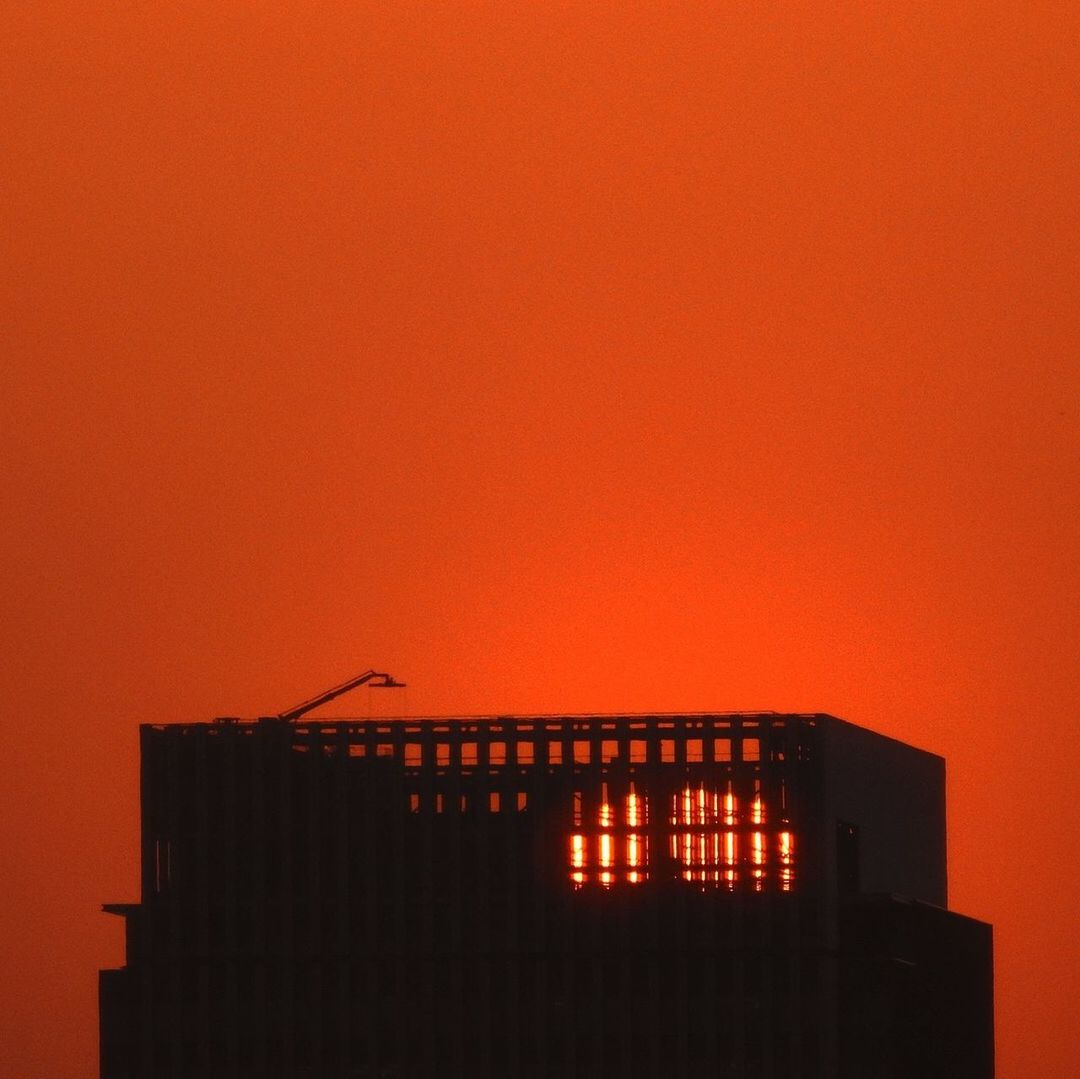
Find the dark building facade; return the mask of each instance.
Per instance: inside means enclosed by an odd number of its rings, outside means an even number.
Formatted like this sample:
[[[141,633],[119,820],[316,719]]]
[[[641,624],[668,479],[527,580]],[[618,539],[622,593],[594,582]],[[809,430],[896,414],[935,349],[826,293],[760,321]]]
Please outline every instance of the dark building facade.
[[[991,927],[947,911],[944,760],[825,715],[752,714],[514,717],[385,721],[233,720],[142,728],[142,900],[104,908],[127,919],[127,966],[100,973],[102,1079],[337,1076],[373,1079],[708,1076],[726,1079],[991,1079],[993,1072]]]

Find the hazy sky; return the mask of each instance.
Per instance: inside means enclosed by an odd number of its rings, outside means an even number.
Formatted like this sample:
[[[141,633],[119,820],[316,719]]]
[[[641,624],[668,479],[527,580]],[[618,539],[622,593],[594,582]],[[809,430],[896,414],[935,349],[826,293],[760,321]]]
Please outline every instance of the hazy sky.
[[[1080,1071],[1076,873],[1080,612],[1078,198],[1080,10],[1074,2],[432,3],[36,2],[6,4],[1,75],[3,595],[0,803],[0,1075],[79,1079],[96,1075],[96,968],[122,962],[121,924],[98,904],[137,898],[137,723],[277,711],[372,664],[409,681],[407,697],[357,695],[345,711],[401,705],[413,713],[774,708],[829,711],[948,757],[952,906],[996,926],[999,1079],[1062,1079]]]

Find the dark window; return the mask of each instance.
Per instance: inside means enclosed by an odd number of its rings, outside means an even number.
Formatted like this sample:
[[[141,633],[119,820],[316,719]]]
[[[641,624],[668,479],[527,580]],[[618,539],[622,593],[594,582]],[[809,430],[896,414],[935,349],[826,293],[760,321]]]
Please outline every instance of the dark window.
[[[859,893],[859,833],[858,826],[849,822],[837,821],[837,882],[838,890],[841,895],[850,895]]]

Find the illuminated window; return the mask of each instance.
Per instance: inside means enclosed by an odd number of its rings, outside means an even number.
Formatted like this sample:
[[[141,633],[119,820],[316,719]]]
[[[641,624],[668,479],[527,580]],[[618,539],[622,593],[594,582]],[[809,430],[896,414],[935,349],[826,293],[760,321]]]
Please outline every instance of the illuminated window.
[[[528,797],[527,792],[517,792],[517,809],[521,811],[527,808],[528,802]]]
[[[754,887],[755,891],[762,891],[764,887],[765,870],[764,868],[765,860],[764,837],[763,833],[756,831],[751,834],[752,859]]]
[[[794,838],[792,832],[784,831],[779,834],[780,887],[784,891],[790,891],[792,887],[794,878]]]
[[[630,741],[630,759],[631,763],[644,763],[647,759],[647,741],[640,739],[634,739]]]
[[[671,834],[671,855],[683,866],[681,875],[684,880],[703,882],[717,877],[714,863],[714,851],[716,846],[705,826],[715,823],[718,802],[713,793],[702,784],[695,787],[689,785],[673,796],[671,823],[679,829]]]
[[[548,762],[551,764],[562,764],[563,758],[563,750],[562,743],[558,741],[552,741],[547,744],[548,754]]]
[[[795,837],[786,821],[780,821],[777,831],[769,831],[771,817],[758,779],[751,794],[737,795],[733,779],[721,785],[708,781],[687,782],[666,797],[660,823],[665,847],[676,877],[699,889],[792,891],[795,878]],[[607,888],[650,880],[649,839],[657,830],[649,826],[647,793],[632,782],[620,791],[609,782],[601,783],[596,802],[585,791],[574,792],[572,833],[570,837],[568,865],[570,879],[576,888],[592,884]]]
[[[576,741],[573,743],[574,759],[575,763],[589,763],[590,759],[590,743],[587,741]]]
[[[627,871],[626,878],[629,883],[638,883],[647,878],[648,854],[648,835],[634,830],[646,826],[648,822],[647,802],[644,795],[638,793],[632,784],[626,798],[625,821],[628,831],[626,838],[626,853]]]
[[[614,740],[604,740],[601,744],[601,758],[603,763],[608,763],[617,760],[619,755],[619,751],[618,742]]]
[[[390,757],[394,756],[394,747],[392,743],[378,743],[376,747],[376,756],[381,757]]]
[[[686,761],[692,763],[698,763],[702,761],[703,757],[703,744],[701,739],[689,739],[686,743]]]
[[[436,747],[436,761],[438,766],[448,766],[450,763],[450,746],[446,743],[438,743]]]
[[[489,751],[489,763],[493,765],[501,765],[506,763],[506,742],[490,742]]]
[[[604,782],[601,786],[599,803],[582,831],[583,798],[581,792],[575,792],[573,806],[575,832],[570,836],[569,851],[570,880],[577,888],[591,882],[609,888],[620,883],[638,884],[648,878],[648,800],[632,786],[620,799],[615,797],[608,784]]]
[[[760,761],[760,741],[756,738],[745,738],[742,742],[742,759],[745,761]]]
[[[364,757],[366,754],[366,746],[362,744],[349,744],[349,757]]]
[[[756,779],[754,787],[754,795],[751,804],[751,823],[758,825],[765,823],[765,810],[763,801],[761,795],[761,781]]]
[[[444,811],[444,797],[442,793],[437,793],[435,796],[435,813],[441,813]]]
[[[724,834],[724,880],[729,890],[733,890],[737,881],[737,838],[734,832],[727,830]]]
[[[461,746],[461,761],[462,765],[476,765],[478,761],[477,748],[477,742],[464,742]]]
[[[534,744],[529,740],[528,742],[518,742],[516,745],[516,757],[518,765],[530,765],[534,763]]]
[[[489,812],[496,813],[500,812],[501,806],[500,792],[489,792]]]
[[[599,858],[601,869],[599,876],[600,883],[606,887],[612,885],[614,876],[611,870],[613,863],[613,841],[610,832],[602,831],[599,836],[600,853]]]
[[[586,856],[585,837],[580,834],[573,834],[570,841],[571,879],[576,886],[581,886],[586,879],[583,870],[586,863]]]
[[[667,763],[671,763],[675,761],[675,742],[671,739],[662,739],[660,743],[661,757],[661,761]]]
[[[412,793],[409,797],[410,811],[413,813],[418,813],[420,809],[420,797],[418,793]]]
[[[422,759],[422,746],[418,743],[406,743],[405,748],[405,764],[408,766],[420,766]]]
[[[740,883],[740,846],[738,801],[730,785],[722,792],[705,783],[686,786],[672,797],[670,821],[672,829],[669,840],[670,855],[679,865],[682,879],[699,885],[734,890]],[[755,891],[765,891],[769,872],[769,837],[764,829],[767,819],[766,806],[761,796],[759,783],[749,804],[746,822],[755,829],[748,833],[746,851],[750,869],[744,878]],[[794,856],[791,833],[782,833],[776,838],[779,852],[778,879],[782,890],[790,890],[793,879]]]
[[[731,742],[730,738],[716,738],[714,741],[714,760],[718,762],[727,762],[731,761]]]

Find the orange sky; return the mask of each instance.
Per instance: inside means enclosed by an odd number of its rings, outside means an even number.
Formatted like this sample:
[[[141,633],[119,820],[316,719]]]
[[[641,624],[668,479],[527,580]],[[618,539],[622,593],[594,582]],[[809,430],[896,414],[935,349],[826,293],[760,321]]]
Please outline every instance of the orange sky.
[[[122,961],[121,926],[97,905],[137,897],[137,724],[279,710],[374,663],[409,681],[407,698],[356,697],[353,713],[401,702],[411,713],[759,708],[827,710],[948,757],[953,907],[996,923],[999,1079],[1055,1079],[1079,1072],[1076,915],[1078,724],[1078,154],[1080,7],[1062,3],[426,3],[34,2],[6,4],[0,101],[3,112],[3,540],[0,1075],[69,1078],[96,1076],[96,969]]]

